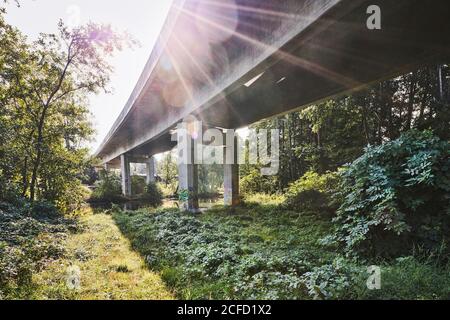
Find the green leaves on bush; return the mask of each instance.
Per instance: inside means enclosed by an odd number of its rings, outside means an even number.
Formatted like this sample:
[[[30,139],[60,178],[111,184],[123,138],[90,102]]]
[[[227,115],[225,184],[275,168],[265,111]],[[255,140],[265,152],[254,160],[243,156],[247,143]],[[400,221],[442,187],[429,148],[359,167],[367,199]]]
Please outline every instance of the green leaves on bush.
[[[33,205],[25,203],[19,207],[10,204],[0,203],[0,296],[8,298],[27,298],[21,295],[27,294],[27,291],[32,284],[32,277],[33,273],[41,269],[47,261],[59,258],[65,254],[65,250],[62,242],[69,232],[78,228],[76,223],[72,220],[66,219],[49,203],[40,202]]]
[[[259,213],[255,217],[258,222],[248,222],[251,216],[231,216],[227,214],[211,213],[210,218],[206,216],[194,216],[174,211],[166,211],[153,214],[146,212],[121,212],[113,215],[123,233],[130,236],[133,247],[139,250],[145,257],[152,269],[161,270],[163,277],[179,293],[180,297],[192,299],[231,299],[235,298],[248,299],[297,299],[307,297],[305,287],[301,282],[301,275],[311,269],[315,261],[326,258],[317,252],[311,253],[306,248],[313,248],[314,244],[306,243],[306,238],[319,232],[321,221],[311,217],[311,225],[305,236],[296,228],[297,218],[288,213],[279,213],[275,215],[270,211]],[[302,222],[309,225],[309,220],[303,216]],[[273,238],[272,242],[264,240],[265,236]],[[310,241],[315,243],[318,235]],[[299,245],[293,244],[300,241]]]
[[[249,173],[241,178],[240,183],[240,189],[243,194],[262,193],[271,194],[275,193],[278,189],[278,182],[276,176],[262,176],[260,168],[253,168]]]
[[[105,170],[100,172],[100,180],[96,183],[96,187],[92,195],[92,199],[96,201],[115,202],[123,200],[122,194],[121,181],[119,176],[114,173]]]
[[[302,178],[291,184],[286,193],[286,200],[284,204],[289,210],[306,211],[312,211],[320,213],[328,213],[333,211],[333,194],[338,183],[339,177],[338,173],[329,173],[321,175],[310,171],[305,174]]]
[[[152,182],[145,187],[145,189],[143,197],[148,203],[149,204],[155,208],[162,205],[163,203],[163,196],[162,192],[156,183]]]
[[[131,178],[131,186],[132,194],[135,195],[143,195],[146,191],[147,186],[146,182],[146,178],[142,176],[132,175]]]
[[[364,155],[351,164],[343,174],[339,194],[342,204],[334,221],[337,226],[334,235],[325,239],[324,243],[338,243],[350,254],[353,250],[373,254],[394,255],[411,249],[414,244],[424,246],[431,249],[441,245],[442,241],[448,241],[450,226],[450,143],[439,139],[430,132],[410,131],[397,140],[375,147],[369,147]]]
[[[358,267],[357,264],[342,257],[337,257],[332,264],[327,264],[319,267],[315,267],[312,271],[306,273],[302,276],[302,280],[308,289],[308,293],[313,299],[320,300],[351,298],[352,294],[351,292],[358,284],[361,288],[365,284],[362,267]]]

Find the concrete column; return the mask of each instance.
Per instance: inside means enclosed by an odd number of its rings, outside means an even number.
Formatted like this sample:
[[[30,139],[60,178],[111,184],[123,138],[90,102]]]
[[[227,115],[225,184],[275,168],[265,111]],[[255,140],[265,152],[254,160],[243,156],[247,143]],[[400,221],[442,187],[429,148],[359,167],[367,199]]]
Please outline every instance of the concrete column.
[[[156,168],[155,163],[155,159],[153,156],[149,158],[146,164],[146,182],[147,184],[154,183],[155,181]]]
[[[224,162],[224,202],[225,206],[231,206],[233,207],[239,205],[240,201],[239,186],[239,175],[238,152],[238,143],[237,139],[234,135],[234,131],[230,132],[224,135],[225,139]]]
[[[179,154],[178,174],[179,178],[179,190],[178,190],[180,197],[180,209],[184,211],[189,211],[195,213],[199,213],[198,190],[198,165],[194,163],[194,153],[195,149],[193,140],[188,134],[187,137],[179,137],[179,145],[183,138],[185,143],[186,147],[182,152],[187,152],[187,154]]]
[[[126,154],[122,154],[120,160],[121,158],[121,172],[122,188],[122,192],[124,196],[128,197],[132,195],[131,190],[131,175],[130,162],[129,158]]]

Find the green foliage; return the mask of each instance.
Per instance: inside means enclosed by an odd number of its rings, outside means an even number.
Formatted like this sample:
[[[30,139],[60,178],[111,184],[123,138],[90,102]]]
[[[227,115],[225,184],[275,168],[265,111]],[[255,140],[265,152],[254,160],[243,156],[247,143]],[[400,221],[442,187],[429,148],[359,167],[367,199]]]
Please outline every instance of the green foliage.
[[[160,177],[165,188],[169,190],[174,190],[170,193],[173,195],[176,191],[178,180],[177,182],[178,172],[176,157],[171,153],[173,152],[168,152],[163,156],[162,160],[157,162],[157,168],[158,176]]]
[[[440,137],[445,140],[449,139],[450,110],[449,106],[450,96],[450,64],[427,66],[396,78],[371,85],[360,91],[304,108],[300,111],[262,121],[251,127],[258,129],[280,129],[280,169],[277,175],[279,189],[284,189],[309,171],[314,171],[322,174],[328,171],[334,171],[346,164],[352,162],[363,154],[367,145],[380,145],[384,142],[397,139],[402,133],[412,129],[422,130],[431,129]]]
[[[121,180],[119,176],[112,172],[106,171],[108,170],[104,170],[100,172],[100,180],[96,184],[95,190],[92,195],[92,200],[96,201],[109,202],[122,202],[123,200],[121,184]]]
[[[359,266],[353,261],[348,260],[342,257],[337,257],[332,263],[313,268],[313,270],[304,274],[302,277],[302,281],[306,286],[308,290],[308,294],[315,300],[345,299],[358,298],[354,288],[363,287],[365,284],[363,270],[363,268]]]
[[[369,275],[368,269],[369,263],[339,256],[332,263],[316,267],[311,271],[306,273],[302,278],[303,283],[307,286],[310,297],[314,299],[336,299],[341,300],[345,299],[380,300],[430,300],[443,299],[448,300],[450,296],[450,264],[440,264],[437,258],[431,256],[427,257],[414,256],[400,257],[388,263],[383,261],[378,265],[381,271],[381,288],[377,290],[369,290],[366,285]]]
[[[277,192],[278,184],[276,177],[270,176],[263,176],[259,168],[254,168],[246,175],[240,178],[240,189],[243,194],[261,193],[272,194]]]
[[[0,296],[7,298],[25,298],[33,284],[32,279],[33,274],[43,268],[48,261],[58,259],[66,253],[63,245],[63,241],[68,233],[78,229],[77,224],[72,220],[64,218],[53,205],[43,202],[38,202],[31,205],[24,201],[19,207],[4,203],[0,203]]]
[[[396,258],[392,263],[381,265],[382,276],[381,290],[375,290],[371,291],[363,287],[359,288],[358,296],[364,299],[408,300],[450,300],[450,264],[440,265],[434,257],[427,258],[412,256]]]
[[[63,211],[79,207],[80,200],[84,195],[79,183],[86,169],[91,166],[87,149],[82,147],[91,137],[93,130],[89,119],[88,96],[106,88],[111,70],[107,60],[117,50],[121,50],[124,44],[133,43],[126,36],[118,35],[105,25],[90,24],[70,30],[60,21],[57,34],[48,34],[40,33],[38,39],[31,43],[15,28],[6,23],[0,10],[0,106],[0,174],[9,186],[13,184],[18,196],[27,197],[33,200],[44,200],[56,203]]]
[[[328,223],[312,216],[304,216],[300,219],[297,215],[281,211],[276,211],[276,206],[265,208],[256,205],[238,209],[233,216],[222,209],[213,210],[206,215],[196,216],[181,213],[177,210],[157,212],[153,214],[146,212],[116,212],[114,217],[123,233],[129,237],[134,248],[141,252],[151,268],[161,271],[163,278],[178,294],[182,299],[239,299],[289,299],[308,298],[306,288],[301,282],[301,275],[320,261],[327,261],[330,254],[324,251],[316,243],[323,233]]]
[[[281,205],[285,200],[285,196],[282,194],[278,194],[270,195],[262,193],[256,193],[252,194],[249,194],[245,195],[244,200],[246,204],[257,204],[262,205],[260,204],[269,205]]]
[[[131,175],[131,188],[133,195],[142,195],[145,193],[147,185],[146,184],[146,179],[145,177],[133,175],[132,177]]]
[[[217,195],[220,190],[223,189],[223,166],[214,164],[215,165],[207,165],[199,166],[198,174],[199,176],[199,198],[205,198],[212,197],[215,195]]]
[[[339,175],[336,173],[329,173],[321,175],[311,171],[305,174],[302,178],[291,184],[286,193],[286,200],[284,204],[288,209],[300,211],[309,211],[318,212],[323,214],[333,212],[333,208],[334,206],[332,197],[336,189],[339,179]]]
[[[334,235],[325,240],[326,243],[338,243],[349,253],[356,251],[374,255],[379,254],[397,256],[401,253],[408,252],[414,244],[432,249],[441,245],[443,241],[447,241],[450,229],[450,144],[446,141],[441,140],[428,131],[423,132],[411,131],[403,135],[397,140],[375,147],[367,148],[366,153],[343,172],[339,195],[343,202],[334,221],[337,228]]]
[[[156,208],[157,207],[161,206],[163,202],[163,196],[162,192],[156,183],[151,183],[146,186],[144,195],[143,196],[147,203]]]
[[[268,206],[253,204],[237,209],[232,216],[226,209],[216,208],[204,215],[194,216],[173,210],[158,211],[154,213],[142,212],[116,212],[113,216],[121,230],[131,241],[133,247],[143,255],[151,269],[160,271],[165,282],[180,298],[189,299],[448,299],[450,291],[449,265],[446,261],[447,255],[443,250],[426,259],[417,253],[414,257],[400,258],[391,261],[371,260],[343,257],[334,250],[318,245],[318,240],[331,230],[332,225],[316,214],[296,214],[281,209],[278,203]],[[381,290],[368,290],[366,284],[369,277],[368,268],[371,264],[381,267]]]
[[[76,180],[71,181],[70,187],[69,189],[69,185],[65,188],[60,191],[62,191],[54,202],[57,207],[59,211],[65,214],[69,214],[81,210],[85,206],[86,202],[91,196],[91,191],[86,187],[82,185],[80,181],[75,179]]]
[[[176,184],[168,185],[167,186],[163,183],[159,182],[157,182],[157,185],[160,190],[161,190],[163,197],[164,198],[171,198],[176,196],[177,189],[177,185]]]

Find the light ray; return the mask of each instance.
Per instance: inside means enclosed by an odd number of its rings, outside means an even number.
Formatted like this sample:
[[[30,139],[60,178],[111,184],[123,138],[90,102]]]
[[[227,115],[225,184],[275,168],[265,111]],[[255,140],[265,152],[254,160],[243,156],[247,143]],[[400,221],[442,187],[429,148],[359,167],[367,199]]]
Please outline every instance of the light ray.
[[[299,67],[304,68],[320,76],[328,78],[328,79],[341,84],[349,88],[360,86],[360,83],[352,79],[339,74],[317,64],[302,58],[293,55],[273,46],[268,45],[260,41],[236,31],[228,29],[228,28],[205,17],[200,16],[189,10],[176,5],[175,8],[181,11],[181,12],[201,21],[210,26],[225,32],[233,32],[233,35],[240,39],[252,44],[263,49],[272,51],[281,59],[289,63]]]
[[[189,51],[175,34],[173,34],[174,39],[179,46],[192,62],[194,65],[210,84],[218,93],[219,91],[219,95],[223,100],[231,111],[232,111],[234,115],[240,118],[239,113],[230,105],[226,96],[223,92],[224,91],[219,89],[215,84],[213,80],[207,73],[198,63],[196,60]]]
[[[188,95],[191,102],[194,103],[194,97],[182,73],[182,71],[176,60],[170,50],[169,46],[166,46],[166,52],[168,55],[172,65],[174,69],[177,74],[180,81],[187,95]]]
[[[236,9],[241,11],[246,12],[254,13],[268,16],[272,16],[277,17],[289,19],[296,19],[300,16],[299,15],[291,13],[277,11],[266,9],[258,8],[236,4],[225,3],[216,1],[208,0],[202,0],[202,3],[205,3],[210,5],[215,6],[231,9]]]

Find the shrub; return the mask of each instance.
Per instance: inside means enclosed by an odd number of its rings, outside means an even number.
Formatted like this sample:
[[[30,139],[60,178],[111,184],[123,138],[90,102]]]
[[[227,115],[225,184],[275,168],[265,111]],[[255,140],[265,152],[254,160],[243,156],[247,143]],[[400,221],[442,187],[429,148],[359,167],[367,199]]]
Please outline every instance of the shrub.
[[[86,200],[88,200],[91,195],[91,191],[86,187],[82,185],[80,181],[77,180],[73,182],[71,187],[66,189],[61,192],[59,199],[55,201],[56,206],[60,212],[66,214],[73,213],[73,212],[81,209],[84,205]]]
[[[144,195],[143,196],[144,198],[151,206],[156,207],[161,206],[163,203],[162,198],[163,200],[163,196],[162,192],[156,183],[151,183],[146,186]]]
[[[20,193],[18,189],[17,185],[12,184],[9,179],[8,179],[4,176],[1,167],[0,169],[0,201],[2,201],[14,203],[20,200],[18,196]]]
[[[7,298],[26,298],[27,290],[31,289],[33,273],[43,268],[48,261],[56,259],[64,255],[63,241],[69,232],[78,229],[75,221],[64,218],[53,205],[45,202],[35,202],[32,206],[24,201],[20,208],[10,204],[0,203],[0,296]]]
[[[311,268],[312,261],[316,261],[319,257],[296,245],[292,237],[298,237],[301,233],[295,226],[297,218],[287,213],[274,215],[270,209],[263,213],[254,213],[256,221],[250,224],[244,216],[215,213],[208,215],[198,216],[167,210],[150,214],[146,212],[115,212],[114,217],[122,231],[130,237],[133,247],[140,251],[152,269],[161,271],[164,279],[185,299],[231,299],[235,298],[256,299],[298,299],[306,296],[305,286],[301,285],[300,276]],[[312,219],[314,223],[314,230],[320,229],[318,219]],[[310,248],[315,246],[301,240],[302,246]],[[279,232],[278,236],[274,234],[275,230]],[[315,233],[311,229],[308,233]],[[317,235],[313,241],[317,242]],[[265,241],[274,238],[277,240]],[[325,259],[322,255],[319,259]]]
[[[33,217],[45,218],[49,218],[48,219],[61,217],[61,214],[56,207],[52,204],[48,202],[42,201],[35,201],[31,207],[32,208],[31,212]]]
[[[147,186],[146,183],[146,178],[141,176],[132,176],[131,179],[131,188],[133,195],[143,195],[146,191]]]
[[[216,208],[202,215],[193,215],[165,209],[150,213],[144,210],[134,212],[115,211],[113,216],[122,232],[129,238],[134,249],[141,253],[152,270],[160,271],[163,279],[182,299],[371,299],[448,299],[450,284],[449,270],[450,266],[443,251],[431,256],[424,252],[418,252],[414,258],[409,257],[387,262],[377,258],[365,259],[343,256],[316,243],[331,227],[331,223],[314,215],[295,215],[291,212],[275,211],[273,206],[254,208],[238,208],[233,216],[225,209]],[[381,268],[381,290],[369,290],[367,284],[372,272],[367,268],[375,264]]]
[[[97,201],[118,202],[123,200],[120,177],[114,173],[106,171],[102,171],[100,174],[100,180],[96,183],[96,187],[92,195],[92,199]]]
[[[240,183],[240,189],[242,194],[262,193],[271,194],[275,193],[278,187],[277,178],[274,176],[263,176],[258,168],[254,168],[256,169],[251,170],[249,174],[241,178]]]
[[[346,259],[342,257],[336,257],[332,264],[327,264],[319,267],[315,267],[312,271],[305,273],[302,277],[302,283],[307,287],[310,297],[317,300],[342,299],[346,299],[355,298],[355,288],[362,288],[365,284],[362,268],[358,266],[355,262]]]
[[[244,199],[245,203],[250,204],[262,205],[261,204],[267,205],[271,205],[278,206],[283,203],[285,199],[284,195],[280,194],[274,194],[270,195],[262,193],[258,193],[254,194],[249,194],[245,195]]]
[[[283,204],[289,209],[294,210],[305,211],[305,210],[323,213],[333,212],[334,206],[332,196],[338,183],[339,178],[338,173],[329,173],[321,175],[314,172],[307,172],[302,178],[291,184],[286,193],[286,200]]]
[[[439,299],[446,300],[450,299],[450,264],[444,265],[438,265],[434,257],[423,259],[423,257],[408,256],[397,258],[388,265],[381,265],[381,290],[369,290],[363,286],[357,297],[363,299],[411,300],[424,300]]]
[[[163,198],[169,198],[176,197],[177,189],[178,185],[177,183],[167,184],[159,182],[157,184],[158,187],[161,191],[163,195]]]
[[[324,243],[339,243],[348,254],[355,250],[360,253],[376,255],[395,256],[409,251],[414,243],[432,250],[448,240],[450,228],[450,143],[441,140],[428,131],[422,132],[410,131],[396,140],[377,147],[368,147],[365,154],[348,167],[342,174],[342,183],[339,189],[343,202],[334,221],[337,227],[333,235],[325,239]]]

